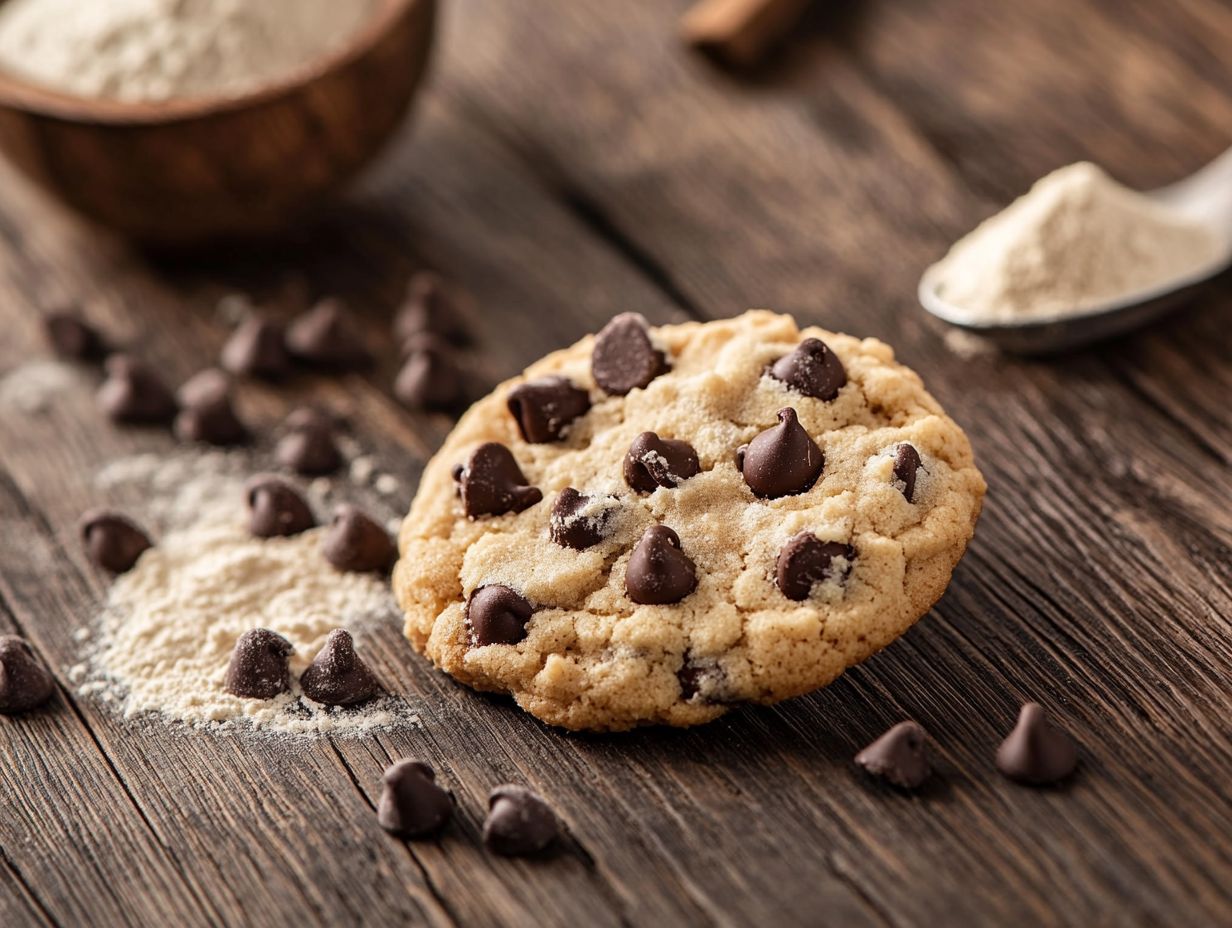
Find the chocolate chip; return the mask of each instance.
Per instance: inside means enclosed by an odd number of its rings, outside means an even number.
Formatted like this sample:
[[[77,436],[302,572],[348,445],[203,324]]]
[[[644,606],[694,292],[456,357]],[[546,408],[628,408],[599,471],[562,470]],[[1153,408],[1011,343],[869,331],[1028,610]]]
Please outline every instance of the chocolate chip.
[[[893,472],[894,482],[902,492],[907,502],[913,502],[916,483],[917,472],[922,465],[919,453],[911,444],[903,443],[898,445],[894,455]]]
[[[413,838],[430,836],[441,830],[451,818],[455,803],[451,793],[435,783],[435,771],[426,763],[416,760],[402,760],[388,767],[383,774],[381,794],[378,805],[378,822],[385,830],[403,837]]]
[[[230,381],[220,370],[208,369],[199,373],[182,385],[177,395],[180,409],[173,426],[177,437],[184,441],[201,442],[221,446],[241,444],[249,439],[248,429],[239,418],[232,403]]]
[[[420,410],[445,410],[457,407],[464,397],[463,378],[451,352],[436,338],[415,337],[394,383],[393,391],[397,399],[408,408]]]
[[[694,590],[697,584],[695,565],[681,549],[680,539],[675,531],[663,525],[653,525],[647,529],[633,550],[626,572],[626,589],[630,599],[639,604],[665,605],[680,602]]]
[[[81,521],[81,531],[87,554],[94,564],[113,573],[123,573],[132,568],[142,553],[151,547],[151,541],[144,531],[126,517],[117,513],[100,510],[92,510],[84,515]]]
[[[625,481],[633,489],[647,494],[659,488],[674,488],[700,471],[698,457],[692,446],[687,441],[661,438],[655,433],[647,431],[640,434],[631,445],[624,459],[623,470]]]
[[[775,498],[807,492],[815,483],[823,469],[824,457],[820,449],[799,423],[795,410],[786,406],[777,413],[780,424],[757,435],[743,450],[737,459],[745,481],[757,496],[764,498]]]
[[[106,378],[98,390],[97,400],[101,408],[113,421],[126,423],[155,424],[169,423],[177,413],[176,399],[158,375],[145,365],[126,355],[111,355],[106,362]]]
[[[504,445],[492,441],[479,446],[471,455],[460,476],[461,496],[466,514],[473,518],[484,515],[499,515],[511,512],[520,512],[541,501],[543,495],[539,489],[529,485],[511,451]]]
[[[533,443],[544,443],[559,440],[574,421],[587,413],[591,405],[589,394],[562,376],[552,375],[519,384],[508,393],[507,405],[517,424],[524,440]]]
[[[227,370],[237,375],[253,376],[271,380],[278,380],[290,375],[292,368],[291,358],[286,346],[286,331],[283,325],[270,319],[259,316],[253,316],[240,323],[225,344],[220,355],[220,363]]]
[[[599,386],[609,394],[624,395],[636,388],[644,388],[655,378],[668,370],[664,354],[655,348],[650,338],[649,327],[644,317],[636,313],[623,313],[613,318],[596,336],[592,357],[592,375]]]
[[[107,354],[107,346],[98,331],[76,316],[65,312],[55,312],[43,317],[44,329],[49,342],[54,352],[62,358],[78,361],[99,361]]]
[[[527,788],[511,784],[494,787],[489,796],[489,812],[483,827],[483,841],[489,851],[505,856],[529,856],[543,851],[557,838],[560,828],[557,817],[542,798]]]
[[[280,464],[306,476],[319,476],[334,472],[341,464],[343,459],[334,437],[335,422],[332,417],[308,407],[302,407],[291,413],[284,422],[285,433],[276,446],[275,457]]]
[[[330,705],[347,706],[366,701],[381,692],[382,687],[373,672],[355,652],[351,635],[343,629],[335,629],[329,633],[325,644],[301,676],[300,683],[304,695],[313,701]]]
[[[1078,749],[1071,737],[1052,723],[1043,707],[1030,701],[1022,707],[1016,726],[999,748],[996,757],[996,766],[1005,776],[1021,783],[1032,785],[1048,785],[1064,779],[1074,771],[1078,762]]]
[[[354,505],[344,504],[336,507],[332,521],[323,542],[322,551],[327,561],[340,570],[354,572],[385,571],[391,566],[396,556],[396,549],[386,530]]]
[[[534,607],[521,595],[509,587],[495,584],[479,588],[472,593],[466,605],[465,619],[470,631],[472,645],[483,646],[494,644],[515,644],[526,638],[526,626],[534,612]]]
[[[829,401],[834,398],[847,381],[845,370],[841,362],[822,340],[810,337],[806,339],[789,354],[777,360],[772,366],[770,375],[803,395]]]
[[[287,639],[267,629],[257,628],[243,633],[238,639],[234,647],[225,678],[225,688],[228,693],[245,698],[268,699],[287,691],[290,685],[288,663],[293,647]]]
[[[396,338],[403,343],[413,336],[423,333],[436,335],[461,345],[468,340],[468,332],[459,312],[452,287],[438,274],[425,270],[414,275],[408,283],[405,301],[395,317],[393,328]]]
[[[913,721],[906,721],[895,725],[855,756],[855,763],[873,776],[905,789],[916,789],[927,779],[931,770],[925,750],[926,733],[922,726]]]
[[[549,518],[549,534],[556,544],[578,550],[584,550],[597,544],[606,536],[613,509],[607,506],[601,507],[598,513],[588,512],[594,502],[594,498],[583,494],[571,487],[567,487],[558,495]]]
[[[245,492],[250,510],[249,529],[254,536],[263,538],[295,535],[314,527],[316,521],[306,501],[292,486],[272,475],[257,475],[248,482]]]
[[[339,369],[349,369],[363,367],[371,363],[372,358],[362,340],[352,328],[343,304],[336,299],[328,298],[321,301],[292,322],[286,333],[286,344],[289,351],[295,358],[320,366]]]
[[[16,636],[0,636],[0,713],[13,714],[28,711],[46,703],[56,690],[53,677],[25,640]]]
[[[815,584],[830,581],[842,582],[849,573],[856,556],[855,549],[849,545],[837,542],[822,542],[809,532],[801,532],[790,539],[783,547],[778,556],[776,566],[776,583],[781,592],[789,599],[797,601],[806,600]]]

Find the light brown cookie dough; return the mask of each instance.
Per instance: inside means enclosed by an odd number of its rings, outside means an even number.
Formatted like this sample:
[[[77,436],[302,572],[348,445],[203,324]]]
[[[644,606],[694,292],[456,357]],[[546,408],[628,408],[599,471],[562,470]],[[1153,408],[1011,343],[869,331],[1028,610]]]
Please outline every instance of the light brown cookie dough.
[[[478,689],[510,693],[521,707],[546,722],[574,729],[615,730],[656,723],[683,726],[709,721],[739,702],[770,703],[817,689],[899,637],[938,600],[972,536],[985,488],[965,435],[885,344],[811,328],[801,331],[789,316],[754,310],[732,320],[658,327],[649,334],[665,365],[647,359],[648,384],[618,396],[604,392],[591,373],[594,336],[548,356],[471,407],[430,463],[402,532],[393,588],[407,615],[406,634],[415,648],[456,679]],[[756,496],[736,462],[738,450],[779,422],[786,407],[825,457],[820,477],[805,492],[773,498]],[[807,396],[772,376],[769,368],[809,337],[820,338],[843,365],[822,393],[846,376],[831,400]],[[560,394],[563,413],[541,416],[540,442],[529,443],[508,405],[511,390],[559,374],[590,394],[590,409],[557,380],[518,394],[513,407],[525,418],[527,401]],[[662,532],[651,532],[657,552],[642,552],[640,564],[662,565],[672,576],[633,579],[642,600],[685,594],[672,605],[638,605],[625,585],[635,547],[654,524],[674,530],[679,548]],[[779,555],[805,531],[817,539],[788,547],[828,552],[829,568],[813,586],[797,569],[785,583]],[[491,441],[508,447],[517,468],[490,448],[480,455],[465,498],[473,509],[511,507],[505,514],[466,516],[455,475],[478,447]],[[642,441],[628,472],[625,455],[644,432],[691,445],[701,469],[690,477],[676,478],[671,469],[693,471],[686,450]],[[521,487],[504,497],[491,487],[518,470],[543,499]],[[602,359],[640,346],[626,330]],[[467,619],[467,601],[480,588],[497,586],[480,597],[474,622]],[[553,517],[561,492],[571,487],[590,499],[567,498]],[[921,463],[908,487],[913,460],[904,443],[914,447]],[[553,540],[595,541],[579,549]],[[481,645],[475,628],[490,640],[521,640]]]

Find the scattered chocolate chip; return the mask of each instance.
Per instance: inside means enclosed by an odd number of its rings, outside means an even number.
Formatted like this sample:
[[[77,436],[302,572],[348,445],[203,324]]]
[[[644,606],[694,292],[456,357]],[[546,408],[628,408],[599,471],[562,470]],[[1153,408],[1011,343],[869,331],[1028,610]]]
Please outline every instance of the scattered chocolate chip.
[[[230,381],[222,371],[208,369],[200,372],[182,385],[177,395],[180,411],[175,419],[174,428],[177,437],[184,441],[201,442],[221,446],[241,444],[248,440],[249,432],[236,413],[232,402]]]
[[[856,555],[855,549],[849,545],[837,542],[822,542],[809,532],[801,532],[790,539],[783,547],[778,556],[776,566],[776,585],[788,599],[799,601],[807,599],[814,585],[829,580],[843,581],[850,571]]]
[[[907,502],[913,502],[916,483],[917,472],[922,465],[919,453],[911,444],[903,443],[898,445],[895,453],[893,467],[893,476],[895,483],[902,492]]]
[[[126,423],[155,424],[169,423],[177,413],[176,399],[158,375],[145,365],[126,355],[112,355],[105,361],[106,378],[97,392],[97,400],[101,408],[113,421]]]
[[[304,695],[313,701],[329,705],[348,706],[368,700],[379,693],[382,687],[374,674],[367,665],[355,652],[351,635],[345,629],[335,629],[329,633],[325,644],[301,676],[300,682]]]
[[[0,714],[13,714],[28,711],[46,703],[56,690],[53,677],[25,640],[16,636],[0,636]]]
[[[117,513],[100,510],[92,510],[84,515],[81,521],[82,536],[88,557],[96,565],[113,573],[123,573],[132,568],[142,553],[152,546],[150,539],[141,528],[126,517]]]
[[[76,316],[66,312],[53,312],[44,317],[44,327],[47,338],[54,352],[62,358],[78,361],[99,361],[107,354],[107,346],[97,330]]]
[[[780,424],[757,435],[737,457],[745,481],[757,496],[764,498],[775,498],[807,492],[815,483],[823,470],[824,456],[820,449],[799,423],[795,410],[786,406],[777,413]]]
[[[334,433],[345,426],[345,418],[313,406],[300,406],[289,413],[283,422],[283,426],[287,431],[322,430]]]
[[[590,410],[591,402],[588,393],[563,376],[552,375],[519,384],[508,393],[507,405],[517,424],[524,440],[533,443],[545,443],[561,439],[570,425]]]
[[[571,487],[567,487],[558,495],[549,518],[549,534],[556,544],[578,550],[584,550],[597,544],[605,537],[613,510],[609,507],[602,507],[598,513],[587,512],[594,502],[593,497],[583,494]]]
[[[468,341],[468,333],[453,296],[453,288],[438,274],[428,271],[416,273],[409,281],[405,301],[395,317],[393,328],[396,338],[403,343],[413,336],[423,333],[430,333],[460,344]]]
[[[791,353],[777,360],[770,369],[771,376],[803,395],[828,401],[834,398],[847,381],[845,370],[841,362],[822,340],[810,337],[801,342]]]
[[[344,504],[336,507],[332,521],[324,539],[322,549],[327,561],[340,570],[354,572],[384,571],[389,569],[396,556],[396,549],[385,528],[378,524],[354,505]]]
[[[397,399],[408,408],[423,410],[447,410],[459,405],[464,395],[463,376],[450,350],[438,338],[417,336],[412,339],[403,364],[394,382],[393,391]]]
[[[493,788],[489,796],[489,812],[483,827],[483,841],[489,851],[505,856],[527,856],[541,852],[556,839],[560,831],[559,821],[551,809],[541,797],[525,787],[507,784]]]
[[[363,367],[371,363],[372,358],[361,338],[353,331],[342,303],[338,299],[326,298],[291,323],[286,334],[286,346],[293,357],[316,365],[339,369],[349,369]]]
[[[268,475],[257,475],[248,482],[245,492],[250,510],[249,529],[254,536],[263,538],[295,535],[314,527],[317,523],[305,499],[291,486],[276,476]]]
[[[223,367],[234,374],[276,380],[284,378],[292,372],[292,361],[286,346],[286,331],[283,325],[273,320],[255,315],[240,323],[225,344],[220,355],[220,362]]]
[[[931,771],[925,748],[926,733],[922,726],[913,721],[906,721],[895,725],[856,755],[855,763],[871,775],[905,789],[917,789],[928,777]]]
[[[687,441],[661,438],[655,433],[647,431],[640,434],[632,443],[624,459],[623,470],[625,481],[633,489],[642,493],[652,492],[659,488],[673,488],[701,471],[698,458],[693,447]]]
[[[624,395],[636,388],[644,388],[655,378],[668,370],[664,354],[653,346],[646,318],[636,313],[623,313],[613,318],[596,336],[592,357],[592,375],[599,386],[609,394]]]
[[[681,549],[680,539],[675,531],[663,525],[653,525],[647,529],[633,550],[626,572],[626,591],[634,603],[660,605],[679,603],[694,590],[697,584],[695,564]]]
[[[319,476],[334,472],[342,463],[343,458],[334,437],[335,422],[333,418],[310,407],[302,407],[292,412],[284,422],[285,433],[276,446],[275,457],[280,464],[304,476]]]
[[[1054,725],[1041,705],[1030,702],[1023,705],[1016,726],[999,748],[996,757],[997,768],[1007,777],[1021,783],[1033,785],[1045,785],[1055,783],[1069,776],[1078,764],[1078,749],[1069,735]]]
[[[378,822],[385,830],[403,837],[413,838],[430,836],[441,830],[452,816],[455,800],[450,792],[436,784],[434,770],[426,763],[416,760],[402,760],[391,765],[383,772],[382,791],[378,805]]]
[[[288,663],[293,647],[287,639],[265,628],[256,628],[243,633],[235,644],[225,679],[225,688],[228,693],[244,698],[269,699],[288,690],[290,685]]]
[[[499,515],[510,512],[521,512],[542,500],[542,493],[537,487],[529,486],[511,451],[504,445],[492,441],[479,446],[472,454],[459,477],[461,496],[466,514],[472,518],[484,515]]]
[[[534,607],[521,595],[507,586],[493,584],[479,588],[472,593],[466,605],[465,619],[470,631],[471,643],[477,646],[496,644],[515,644],[526,638],[526,626],[534,611]]]

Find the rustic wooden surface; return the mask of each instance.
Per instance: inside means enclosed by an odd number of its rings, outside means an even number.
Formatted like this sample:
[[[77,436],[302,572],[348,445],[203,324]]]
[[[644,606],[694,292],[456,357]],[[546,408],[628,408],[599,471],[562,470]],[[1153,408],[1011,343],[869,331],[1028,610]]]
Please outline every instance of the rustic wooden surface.
[[[0,408],[0,631],[28,635],[61,673],[62,693],[48,710],[0,723],[0,925],[467,924],[1215,925],[1232,923],[1232,478],[1232,282],[1225,274],[1186,311],[1129,338],[1048,361],[953,355],[913,299],[917,275],[953,238],[1050,168],[1087,156],[1136,186],[1158,185],[1197,167],[1232,143],[1232,6],[1217,0],[1046,0],[1010,5],[971,0],[827,1],[771,68],[739,81],[682,52],[673,33],[683,3],[454,0],[446,5],[435,75],[412,128],[346,206],[275,247],[241,247],[194,261],[158,262],[72,221],[4,170],[0,177],[0,370],[44,355],[36,311],[72,302],[179,381],[213,358],[226,333],[212,307],[234,287],[274,301],[288,275],[351,300],[378,340],[409,271],[427,264],[465,283],[477,299],[473,378],[487,385],[633,307],[658,321],[726,316],[755,304],[893,343],[969,433],[991,488],[977,537],[943,602],[900,642],[823,692],[773,708],[742,709],[703,729],[582,738],[547,729],[504,701],[475,695],[425,667],[390,628],[372,654],[380,672],[421,707],[422,730],[288,744],[121,721],[72,689],[62,671],[78,659],[73,631],[90,620],[106,590],[75,542],[74,519],[99,498],[90,477],[110,457],[174,445],[160,432],[114,430],[97,418],[85,383],[40,416]],[[388,397],[389,363],[371,377],[297,381],[288,389],[245,388],[241,401],[255,422],[273,425],[290,402],[312,395],[349,410],[383,466],[406,478],[402,505],[449,420],[403,413]],[[1025,698],[1045,702],[1084,746],[1081,773],[1062,789],[1030,790],[1003,781],[990,765],[994,748]],[[427,758],[461,798],[457,822],[440,841],[402,844],[377,829],[372,808],[383,766],[406,754]],[[489,858],[477,842],[487,788],[512,779],[540,789],[568,822],[571,838],[555,858],[527,863]],[[923,794],[909,798],[864,781],[849,763],[858,747],[903,716],[919,719],[934,736],[939,775]]]

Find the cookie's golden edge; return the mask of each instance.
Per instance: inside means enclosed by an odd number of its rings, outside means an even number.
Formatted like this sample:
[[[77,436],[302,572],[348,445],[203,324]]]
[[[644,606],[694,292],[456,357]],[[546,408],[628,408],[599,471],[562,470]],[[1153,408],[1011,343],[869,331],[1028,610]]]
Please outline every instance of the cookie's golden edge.
[[[441,660],[429,645],[432,630],[446,603],[431,593],[429,578],[446,579],[439,574],[442,568],[452,573],[455,603],[463,595],[456,565],[432,564],[430,539],[416,536],[414,528],[423,488],[429,475],[451,470],[455,435],[465,435],[472,420],[490,413],[487,407],[499,400],[514,383],[556,370],[561,360],[581,351],[589,352],[595,336],[589,335],[573,345],[543,357],[524,372],[504,382],[468,410],[424,470],[423,479],[399,537],[400,559],[393,573],[393,590],[406,617],[404,633],[415,650],[458,681],[479,691],[508,693],[508,688],[468,673],[460,661]],[[775,688],[747,702],[769,705],[824,688],[846,671],[876,654],[905,633],[931,610],[947,589],[954,570],[971,542],[982,507],[986,484],[974,463],[974,456],[964,432],[954,426],[964,445],[962,452],[973,475],[970,528],[961,550],[942,551],[922,562],[911,562],[904,584],[912,587],[920,606],[882,626],[883,634],[867,637],[841,655],[842,664],[813,679],[808,686]],[[525,693],[511,694],[520,707],[547,724],[573,731],[623,731],[655,725],[687,727],[713,721],[737,705],[704,704],[696,701],[675,704],[655,717],[610,719],[606,724],[596,724],[589,712],[577,713],[577,706]],[[718,321],[731,323],[756,316],[793,320],[764,310],[751,310],[742,316]],[[660,331],[691,330],[716,323],[691,322],[660,327]],[[795,334],[842,337],[814,326]],[[924,397],[936,404],[925,390]]]

